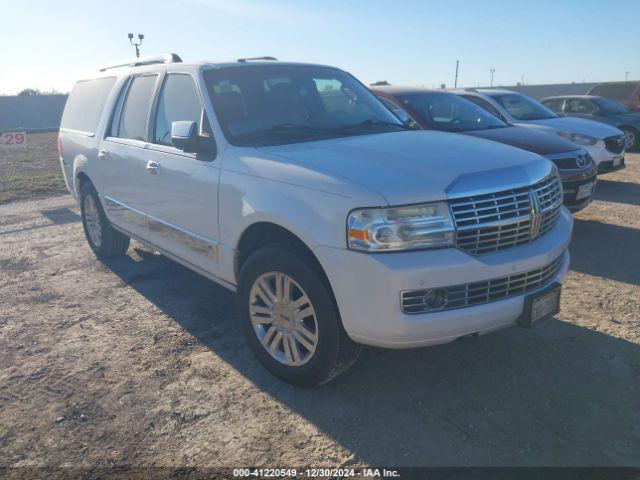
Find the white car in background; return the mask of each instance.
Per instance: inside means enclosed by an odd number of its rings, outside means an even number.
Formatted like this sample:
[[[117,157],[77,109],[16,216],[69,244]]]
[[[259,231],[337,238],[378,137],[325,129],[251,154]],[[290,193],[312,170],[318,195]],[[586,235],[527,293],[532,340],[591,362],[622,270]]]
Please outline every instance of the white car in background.
[[[624,133],[615,127],[586,119],[563,117],[559,116],[540,103],[517,92],[507,90],[491,89],[459,89],[452,92],[480,106],[510,124],[533,128],[543,131],[556,133],[585,148],[597,164],[599,173],[604,173],[622,169],[625,165],[624,158],[626,142]]]

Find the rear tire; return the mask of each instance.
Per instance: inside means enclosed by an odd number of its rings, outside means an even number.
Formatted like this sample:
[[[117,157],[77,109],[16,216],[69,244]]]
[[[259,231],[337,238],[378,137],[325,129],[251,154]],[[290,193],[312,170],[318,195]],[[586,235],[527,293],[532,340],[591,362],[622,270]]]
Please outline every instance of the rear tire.
[[[264,367],[277,376],[289,383],[300,386],[313,386],[325,383],[347,370],[358,358],[361,347],[350,339],[344,329],[329,285],[313,258],[307,253],[282,245],[264,247],[253,253],[244,263],[240,272],[237,298],[241,328],[250,346]]]
[[[640,132],[631,127],[621,127],[620,129],[624,132],[627,144],[627,151],[634,151],[638,150],[639,145],[640,141]]]
[[[81,215],[84,233],[91,249],[98,258],[110,258],[125,254],[130,244],[130,238],[116,230],[113,227],[106,217],[97,192],[91,183],[87,182],[81,187],[80,198]]]

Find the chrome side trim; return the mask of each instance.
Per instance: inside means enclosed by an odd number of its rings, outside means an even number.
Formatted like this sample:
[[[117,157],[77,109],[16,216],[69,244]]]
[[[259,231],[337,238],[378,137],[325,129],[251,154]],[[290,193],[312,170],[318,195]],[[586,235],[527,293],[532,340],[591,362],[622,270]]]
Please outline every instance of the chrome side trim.
[[[235,293],[237,289],[236,285],[224,280],[201,268],[188,261],[169,252],[137,235],[130,232],[116,225],[113,225],[114,228],[124,234],[149,247],[159,252],[164,256],[182,265],[227,289]]]
[[[171,224],[134,208],[130,207],[107,196],[103,196],[104,202],[107,210],[117,218],[123,219],[133,224],[141,227],[154,233],[160,237],[168,241],[174,241],[183,245],[187,248],[216,262],[219,260],[219,242],[207,238]]]

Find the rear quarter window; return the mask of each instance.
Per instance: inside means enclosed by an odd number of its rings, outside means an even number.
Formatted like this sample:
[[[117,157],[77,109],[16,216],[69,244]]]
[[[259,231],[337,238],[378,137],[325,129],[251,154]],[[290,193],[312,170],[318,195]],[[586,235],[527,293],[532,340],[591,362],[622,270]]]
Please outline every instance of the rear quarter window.
[[[107,77],[97,79],[80,81],[76,83],[71,92],[66,104],[61,122],[61,128],[94,134],[96,130],[106,102],[115,82],[115,77]]]

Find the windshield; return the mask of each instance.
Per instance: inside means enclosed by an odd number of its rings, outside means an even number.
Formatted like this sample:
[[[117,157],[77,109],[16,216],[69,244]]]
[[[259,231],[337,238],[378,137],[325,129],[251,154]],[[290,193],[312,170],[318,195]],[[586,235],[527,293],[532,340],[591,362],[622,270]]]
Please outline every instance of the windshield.
[[[491,94],[489,95],[511,114],[516,120],[538,120],[542,119],[557,118],[556,114],[538,102],[525,96],[515,93],[510,94]]]
[[[240,146],[260,146],[302,142],[337,137],[398,131],[407,129],[369,90],[347,73],[334,68],[309,66],[257,65],[242,66],[208,70],[204,74],[208,91],[221,126],[230,143]]]
[[[622,113],[628,113],[629,111],[628,109],[622,106],[615,101],[603,98],[596,98],[592,100],[600,107],[609,113],[613,113],[617,114]]]
[[[403,95],[398,97],[414,115],[434,129],[451,132],[459,132],[507,127],[505,123],[480,107],[454,94],[444,93],[427,92],[415,94]]]

